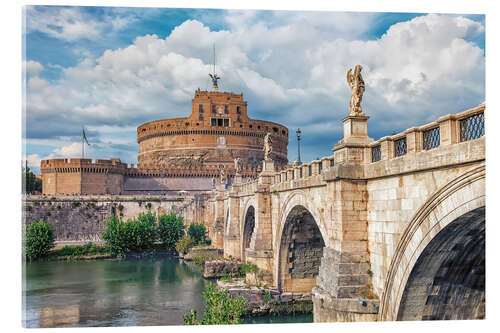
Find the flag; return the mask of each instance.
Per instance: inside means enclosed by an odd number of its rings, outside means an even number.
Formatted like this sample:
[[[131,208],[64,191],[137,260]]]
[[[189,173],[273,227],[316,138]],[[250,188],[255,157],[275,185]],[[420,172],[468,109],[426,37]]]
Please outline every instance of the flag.
[[[82,137],[84,142],[88,144],[87,145],[91,146],[90,145],[90,144],[87,139],[84,128],[82,128]]]

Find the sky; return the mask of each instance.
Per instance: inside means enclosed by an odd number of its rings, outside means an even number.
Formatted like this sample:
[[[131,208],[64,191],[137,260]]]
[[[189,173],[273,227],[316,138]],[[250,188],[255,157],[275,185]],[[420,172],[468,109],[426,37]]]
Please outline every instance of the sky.
[[[81,157],[81,126],[85,126],[91,146],[86,148],[86,158],[118,158],[127,163],[137,163],[136,127],[146,121],[189,116],[195,89],[210,90],[212,47],[216,47],[220,90],[244,94],[250,118],[277,122],[289,127],[288,159],[292,162],[297,156],[296,128],[301,128],[301,157],[304,162],[332,154],[332,146],[342,138],[342,119],[347,115],[351,91],[346,82],[346,71],[361,63],[366,88],[362,104],[364,113],[369,116],[368,133],[375,139],[430,122],[445,114],[461,112],[485,101],[485,16],[458,14],[280,11],[102,7],[26,6],[24,12],[23,74],[25,123],[23,139],[29,166],[38,173],[41,159],[60,157]]]

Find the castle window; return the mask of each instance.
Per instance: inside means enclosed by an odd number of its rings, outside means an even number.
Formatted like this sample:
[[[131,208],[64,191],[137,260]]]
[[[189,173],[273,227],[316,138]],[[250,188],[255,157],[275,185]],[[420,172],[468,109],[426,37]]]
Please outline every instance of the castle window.
[[[241,114],[240,106],[237,106],[237,114]]]
[[[278,132],[278,128],[277,127],[273,127],[273,130],[276,134]]]
[[[222,118],[218,118],[217,121],[217,126],[222,127],[223,125],[223,119]]]
[[[253,124],[252,126],[250,123],[249,128],[253,128]]]
[[[259,129],[260,129],[260,125],[256,127],[258,128]]]
[[[212,111],[212,113],[216,113],[216,109],[215,105],[212,105],[211,109]]]
[[[215,118],[211,118],[211,126],[217,126],[217,119]]]
[[[286,131],[284,130],[282,130],[282,134],[285,135],[286,135]]]
[[[199,104],[199,113],[203,113],[203,105],[201,104]]]
[[[224,107],[224,113],[226,114],[230,113],[228,111],[228,107],[226,104]]]
[[[244,127],[242,126],[244,125],[240,124],[240,128]]]
[[[187,122],[186,121],[185,126],[189,126],[189,122]]]
[[[229,125],[229,119],[225,118],[227,119],[223,119],[224,121],[224,127],[228,127]]]

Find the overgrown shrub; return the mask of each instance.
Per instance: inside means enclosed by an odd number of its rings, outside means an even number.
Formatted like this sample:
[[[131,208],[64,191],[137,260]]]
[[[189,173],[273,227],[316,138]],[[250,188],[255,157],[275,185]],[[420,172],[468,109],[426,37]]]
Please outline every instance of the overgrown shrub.
[[[206,240],[205,236],[206,230],[205,226],[201,223],[197,223],[193,222],[194,223],[191,223],[188,229],[188,234],[193,240],[195,244],[196,245],[205,244]]]
[[[151,212],[141,214],[135,219],[129,220],[125,222],[121,222],[116,216],[111,216],[106,222],[105,230],[102,234],[102,238],[105,242],[107,247],[113,255],[122,255],[131,252],[137,252],[150,249],[152,248],[154,243],[157,238],[156,226],[155,222],[156,218]]]
[[[170,250],[174,250],[178,241],[179,241],[184,234],[184,230],[183,217],[177,215],[173,212],[167,215],[163,214],[158,217],[158,234],[162,243],[166,248]]]
[[[101,236],[112,255],[122,255],[128,252],[129,249],[125,241],[125,223],[122,223],[115,215],[111,215],[106,221],[105,229]]]
[[[156,223],[156,217],[150,212],[142,213],[135,219],[125,222],[125,227],[126,241],[131,251],[140,251],[150,249],[153,245],[157,238]]]
[[[32,222],[28,227],[25,233],[24,238],[24,251],[25,255],[28,260],[33,260],[47,255],[49,251],[54,245],[54,236],[53,231],[49,223],[41,220],[37,222]]]
[[[240,324],[242,316],[250,310],[245,306],[246,300],[243,296],[231,296],[225,289],[218,290],[215,284],[210,282],[203,293],[203,296],[206,304],[201,322],[197,318],[197,313],[194,309],[184,316],[184,323],[187,325],[211,325],[234,324]]]
[[[189,251],[190,248],[194,246],[194,243],[192,239],[189,235],[185,235],[176,243],[175,247],[176,251],[180,253],[185,254]]]
[[[207,251],[198,251],[193,257],[193,261],[202,271],[206,261],[211,261],[216,259],[216,256],[213,254]]]
[[[72,203],[72,207],[74,208],[79,207],[81,203],[77,201],[73,201]]]
[[[90,242],[83,245],[65,245],[60,249],[53,252],[54,255],[61,257],[75,258],[80,257],[87,255],[104,254],[108,252],[105,246],[99,245]]]
[[[242,274],[245,275],[249,273],[255,274],[258,273],[259,269],[257,265],[254,264],[249,262],[246,262],[242,264],[241,269],[240,269]]]

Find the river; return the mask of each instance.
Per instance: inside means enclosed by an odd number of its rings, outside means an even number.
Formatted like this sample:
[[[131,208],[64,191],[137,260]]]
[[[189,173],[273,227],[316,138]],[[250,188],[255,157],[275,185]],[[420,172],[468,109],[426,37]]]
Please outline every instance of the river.
[[[204,279],[193,264],[180,261],[174,258],[155,258],[136,260],[120,260],[60,261],[26,263],[25,268],[25,278],[23,282],[23,327],[83,327],[106,326],[142,326],[183,325],[183,315],[191,309],[195,309],[202,313],[204,302],[201,294],[208,282]],[[301,315],[299,316],[271,316],[245,319],[245,323],[281,323],[312,322],[312,315]]]

